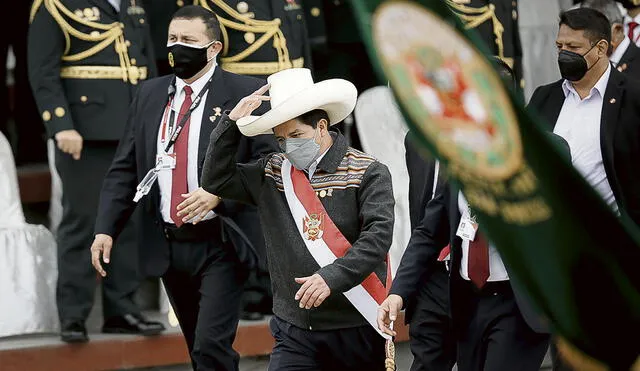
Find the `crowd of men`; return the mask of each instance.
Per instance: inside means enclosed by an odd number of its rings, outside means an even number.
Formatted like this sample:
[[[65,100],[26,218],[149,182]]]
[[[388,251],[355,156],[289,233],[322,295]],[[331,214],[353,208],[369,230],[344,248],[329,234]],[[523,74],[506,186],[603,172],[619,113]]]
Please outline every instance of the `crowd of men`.
[[[35,0],[30,10],[26,62],[31,91],[48,137],[55,141],[55,165],[63,187],[63,214],[57,236],[58,262],[57,302],[63,342],[88,342],[85,323],[93,305],[95,268],[101,276],[105,333],[160,334],[165,326],[144,318],[133,297],[143,278],[161,277],[187,343],[195,370],[237,370],[239,357],[232,347],[238,321],[274,313],[270,326],[275,341],[270,370],[329,369],[384,369],[384,339],[396,335],[390,325],[405,308],[414,362],[411,370],[495,370],[538,370],[553,339],[551,329],[509,279],[509,270],[478,224],[463,194],[448,182],[437,161],[425,159],[407,134],[406,161],[410,177],[410,214],[413,233],[393,283],[387,257],[393,234],[394,214],[391,178],[387,166],[361,151],[349,125],[358,94],[377,84],[347,1],[248,0],[244,1],[205,0],[166,2],[150,6],[138,0]],[[542,118],[551,138],[563,144],[575,167],[617,213],[627,214],[640,225],[640,179],[633,167],[638,154],[639,85],[634,82],[640,72],[640,1],[621,0],[626,16],[614,0],[586,0],[560,15],[557,41],[560,81],[537,88],[528,107]],[[480,34],[508,88],[519,92],[524,83],[516,1],[446,0],[452,10]],[[18,154],[25,139],[45,148],[38,135],[28,140],[18,131]],[[464,223],[476,226],[472,234],[462,229]],[[553,367],[571,369],[557,358]]]

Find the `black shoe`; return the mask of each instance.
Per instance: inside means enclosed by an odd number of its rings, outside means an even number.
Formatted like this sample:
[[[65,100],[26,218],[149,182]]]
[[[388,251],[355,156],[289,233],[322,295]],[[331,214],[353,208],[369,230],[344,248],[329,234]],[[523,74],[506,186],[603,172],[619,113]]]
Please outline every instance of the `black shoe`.
[[[139,314],[126,314],[126,315],[114,317],[105,320],[102,330],[103,333],[114,334],[139,334],[145,336],[150,336],[157,335],[164,331],[165,327],[161,322],[149,321]]]
[[[259,321],[264,319],[264,315],[258,312],[244,311],[242,311],[240,316],[241,320],[250,321]]]
[[[79,321],[62,323],[61,330],[61,341],[68,343],[84,343],[89,340],[87,334],[86,328],[83,322]]]

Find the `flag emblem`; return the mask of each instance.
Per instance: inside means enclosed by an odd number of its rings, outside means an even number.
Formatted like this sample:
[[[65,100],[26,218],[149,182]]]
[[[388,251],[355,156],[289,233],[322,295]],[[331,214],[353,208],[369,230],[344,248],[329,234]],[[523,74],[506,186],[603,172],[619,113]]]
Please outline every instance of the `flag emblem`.
[[[516,116],[501,81],[490,65],[470,43],[449,24],[426,8],[404,1],[394,1],[380,6],[375,12],[372,25],[374,42],[384,70],[408,114],[417,125],[419,130],[431,140],[450,163],[485,179],[502,180],[509,178],[520,169],[523,163],[522,149]],[[387,40],[395,40],[392,44]]]

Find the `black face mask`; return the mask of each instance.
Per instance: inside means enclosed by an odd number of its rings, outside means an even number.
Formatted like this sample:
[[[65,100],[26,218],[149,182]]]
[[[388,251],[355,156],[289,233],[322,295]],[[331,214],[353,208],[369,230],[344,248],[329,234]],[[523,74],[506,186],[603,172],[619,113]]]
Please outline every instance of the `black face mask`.
[[[206,66],[209,61],[207,57],[207,52],[208,48],[213,42],[201,47],[180,43],[174,43],[168,46],[169,51],[168,58],[169,63],[175,75],[179,78],[184,79],[188,79],[194,76]]]
[[[558,63],[561,75],[565,79],[571,81],[580,81],[586,74],[597,62],[597,60],[590,68],[584,56],[588,54],[595,46],[594,44],[586,53],[582,55],[577,53],[565,50],[560,50],[558,57]]]

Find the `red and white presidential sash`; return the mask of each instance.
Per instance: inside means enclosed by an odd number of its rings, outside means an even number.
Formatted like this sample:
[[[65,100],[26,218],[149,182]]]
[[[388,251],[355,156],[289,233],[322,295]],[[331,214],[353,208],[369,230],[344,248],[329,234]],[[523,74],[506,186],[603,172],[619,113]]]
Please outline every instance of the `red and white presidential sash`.
[[[352,246],[332,221],[311,185],[305,173],[292,167],[291,163],[285,158],[281,169],[285,194],[287,202],[299,232],[308,250],[318,264],[322,267],[333,263],[336,259],[344,256]],[[388,335],[382,333],[377,327],[377,309],[387,296],[387,289],[375,273],[371,273],[362,283],[343,293],[350,302],[363,316],[378,333],[386,339],[391,339]],[[390,287],[391,277],[390,265],[387,257],[387,287]]]

